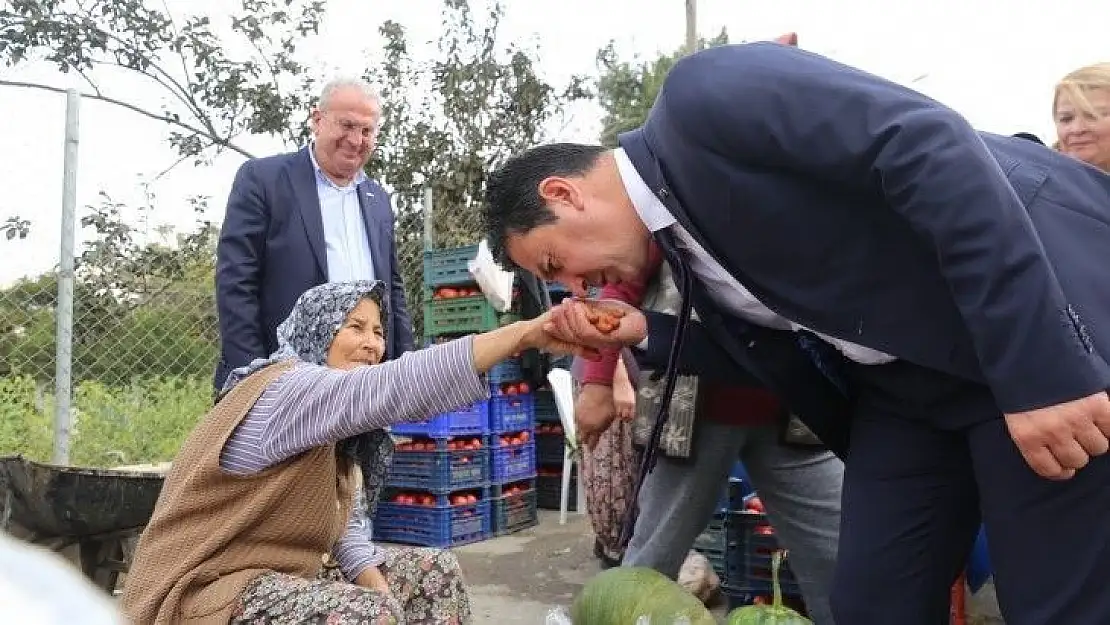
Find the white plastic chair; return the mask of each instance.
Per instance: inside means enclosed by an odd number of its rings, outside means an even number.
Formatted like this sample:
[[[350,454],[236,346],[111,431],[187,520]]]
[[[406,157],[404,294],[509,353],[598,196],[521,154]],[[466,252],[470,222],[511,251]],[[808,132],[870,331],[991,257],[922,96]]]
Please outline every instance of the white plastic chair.
[[[565,436],[569,444],[564,447],[563,473],[560,500],[560,525],[566,524],[571,476],[577,457],[570,449],[578,449],[575,424],[573,392],[573,378],[568,370],[554,367],[547,375]],[[577,501],[576,512],[584,515],[586,508],[584,482],[580,474],[577,480]]]

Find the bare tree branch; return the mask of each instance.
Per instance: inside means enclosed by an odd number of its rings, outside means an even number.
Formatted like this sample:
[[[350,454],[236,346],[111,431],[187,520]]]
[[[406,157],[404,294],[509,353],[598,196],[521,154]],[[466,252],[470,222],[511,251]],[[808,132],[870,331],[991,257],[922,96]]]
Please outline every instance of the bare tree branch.
[[[132,104],[113,98],[94,93],[81,93],[80,95],[85,98],[101,101],[121,107],[155,120],[177,126],[186,130],[195,135],[199,135],[211,141],[213,145],[231,150],[247,158],[254,158],[253,154],[224,138],[205,130],[200,129],[167,115],[154,113]],[[43,90],[62,94],[66,93],[66,89],[35,83],[0,79],[0,86],[7,86]]]

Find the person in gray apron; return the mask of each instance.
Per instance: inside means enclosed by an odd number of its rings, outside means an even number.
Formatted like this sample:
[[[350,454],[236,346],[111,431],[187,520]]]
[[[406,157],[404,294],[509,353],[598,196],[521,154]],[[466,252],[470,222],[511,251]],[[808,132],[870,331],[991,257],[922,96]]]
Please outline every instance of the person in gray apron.
[[[680,376],[672,399],[655,469],[648,475],[640,491],[638,519],[623,558],[624,566],[646,566],[676,578],[694,540],[705,528],[716,509],[720,494],[735,462],[741,460],[764,505],[781,543],[791,552],[791,563],[812,619],[818,625],[833,624],[828,602],[837,554],[843,462],[810,438],[797,420],[785,418],[776,397],[764,389],[719,386],[692,376]],[[636,407],[631,429],[633,444],[641,448],[648,442],[664,384],[662,371],[633,371],[632,380],[636,387]],[[641,308],[675,314],[681,300],[667,263],[662,263],[646,286]]]

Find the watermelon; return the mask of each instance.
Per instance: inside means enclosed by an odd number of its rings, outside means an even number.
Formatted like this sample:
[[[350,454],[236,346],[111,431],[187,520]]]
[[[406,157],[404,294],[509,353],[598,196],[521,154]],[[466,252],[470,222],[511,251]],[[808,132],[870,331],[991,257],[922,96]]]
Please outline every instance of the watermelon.
[[[727,625],[813,625],[812,621],[804,617],[797,612],[783,604],[781,589],[779,581],[779,573],[784,555],[783,550],[776,550],[772,556],[772,575],[773,601],[771,605],[750,605],[737,608],[728,614]]]
[[[672,625],[679,622],[685,625],[716,625],[716,620],[698,599],[665,575],[647,567],[617,567],[605,571],[592,578],[577,596],[571,608],[571,620],[574,625],[631,625],[639,622],[654,625]]]

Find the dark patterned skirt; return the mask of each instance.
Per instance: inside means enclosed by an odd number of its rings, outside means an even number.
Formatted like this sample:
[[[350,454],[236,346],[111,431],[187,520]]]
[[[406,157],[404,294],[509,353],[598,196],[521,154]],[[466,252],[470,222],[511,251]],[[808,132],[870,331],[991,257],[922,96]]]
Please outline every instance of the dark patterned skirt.
[[[245,588],[230,625],[290,625],[306,623],[333,625],[463,625],[471,621],[471,608],[457,560],[450,551],[426,548],[386,548],[387,558],[381,568],[391,590],[389,595],[346,582],[336,569],[324,569],[318,579],[307,579],[274,572],[256,578]]]

